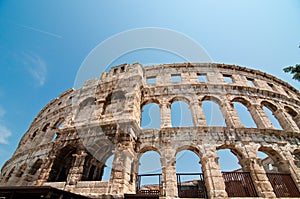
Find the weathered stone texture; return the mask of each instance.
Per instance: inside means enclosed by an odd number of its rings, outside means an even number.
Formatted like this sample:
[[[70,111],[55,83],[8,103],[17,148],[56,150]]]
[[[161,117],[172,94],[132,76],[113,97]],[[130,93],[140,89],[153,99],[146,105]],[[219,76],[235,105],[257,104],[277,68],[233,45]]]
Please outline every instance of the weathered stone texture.
[[[209,198],[228,198],[216,153],[218,149],[228,148],[235,152],[244,171],[249,171],[259,198],[276,198],[262,162],[256,155],[259,150],[268,154],[273,164],[280,172],[289,173],[300,190],[300,96],[298,91],[286,83],[270,75],[258,71],[239,66],[213,63],[189,63],[156,65],[143,68],[140,63],[122,65],[114,67],[108,73],[103,73],[99,79],[88,80],[79,90],[70,89],[53,100],[42,109],[20,141],[19,145],[12,158],[6,162],[1,171],[0,185],[47,185],[96,198],[122,198],[125,193],[136,193],[136,180],[140,155],[150,150],[156,151],[161,155],[162,177],[162,193],[165,198],[178,198],[176,174],[176,154],[184,149],[192,150],[200,157],[207,190]],[[171,108],[172,103],[179,100],[187,103],[190,107],[194,125],[193,127],[172,127]],[[160,129],[140,129],[142,107],[149,103],[157,103],[160,108]],[[207,124],[201,104],[206,100],[217,102],[226,121],[226,127],[214,127]],[[233,102],[240,102],[246,106],[258,128],[245,128],[239,118],[233,106]],[[111,155],[114,155],[112,172],[109,181],[101,181],[105,162]],[[282,126],[283,130],[276,130],[262,108],[264,106],[269,108]],[[181,75],[181,82],[171,82],[171,75]],[[198,78],[199,74],[206,75],[207,82],[199,82]],[[155,78],[155,84],[147,84],[147,78]],[[227,83],[223,77],[232,77],[232,83]],[[254,86],[249,85],[249,79],[253,80]]]

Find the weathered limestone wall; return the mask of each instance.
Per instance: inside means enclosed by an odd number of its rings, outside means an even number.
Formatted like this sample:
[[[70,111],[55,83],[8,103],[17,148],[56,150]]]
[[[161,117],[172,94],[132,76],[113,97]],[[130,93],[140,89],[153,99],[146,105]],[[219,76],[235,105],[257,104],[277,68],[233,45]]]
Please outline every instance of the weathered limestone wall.
[[[71,89],[65,92],[45,106],[36,117],[22,139],[12,158],[6,162],[1,171],[0,185],[48,185],[97,198],[107,195],[116,198],[122,198],[125,193],[136,193],[136,179],[140,155],[150,150],[157,151],[161,157],[163,193],[164,198],[178,198],[176,175],[176,154],[183,150],[192,150],[200,157],[209,198],[228,198],[216,153],[218,149],[229,148],[239,155],[239,160],[243,170],[250,172],[256,190],[260,198],[276,198],[260,159],[256,156],[258,151],[262,151],[270,155],[273,162],[280,171],[290,174],[300,190],[300,170],[299,166],[300,152],[300,95],[298,91],[286,83],[270,75],[254,70],[239,66],[213,63],[195,63],[169,64],[150,66],[143,68],[140,63],[122,65],[114,67],[107,73],[103,73],[99,79],[88,80],[80,89],[76,90]],[[191,110],[194,127],[172,127],[171,104],[177,101],[183,101],[187,103]],[[140,129],[142,107],[149,103],[157,103],[160,108],[160,129]],[[208,125],[202,108],[202,103],[207,100],[212,101],[218,104],[225,119],[226,127],[216,127]],[[246,106],[258,128],[245,128],[233,106],[233,102],[239,102]],[[114,154],[112,173],[109,181],[92,180],[101,178],[106,160]],[[271,110],[282,126],[282,130],[275,129],[263,109],[264,105]],[[60,171],[59,161],[71,164]],[[197,79],[200,75],[205,76],[208,81],[202,82]],[[174,76],[182,80],[178,82],[171,82]],[[147,83],[150,77],[155,83]],[[228,77],[233,82],[227,83]],[[89,177],[89,181],[81,180]],[[61,177],[55,179],[56,174]]]

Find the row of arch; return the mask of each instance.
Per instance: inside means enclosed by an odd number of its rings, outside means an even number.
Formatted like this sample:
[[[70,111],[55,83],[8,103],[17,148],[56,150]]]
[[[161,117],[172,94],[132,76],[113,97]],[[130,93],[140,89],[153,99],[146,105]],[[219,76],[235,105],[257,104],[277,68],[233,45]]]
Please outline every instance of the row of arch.
[[[24,163],[18,167],[14,166],[12,167],[8,173],[3,173],[4,178],[3,179],[2,183],[7,183],[13,177],[17,177],[18,179],[24,176],[24,174],[31,176],[33,176],[40,172],[42,164],[43,164],[43,160],[38,158],[39,159],[35,160],[33,164],[29,165],[26,163]],[[37,179],[37,176],[34,177]]]
[[[178,190],[178,194],[182,193],[179,187],[184,187],[184,190],[196,188],[195,182],[205,181],[205,170],[207,170],[207,162],[200,152],[196,147],[188,146],[181,148],[174,153],[175,158],[173,163],[175,167],[174,173],[172,175],[177,176]],[[140,177],[139,180],[139,190],[150,190],[154,188],[159,184],[161,184],[161,179],[157,177],[165,172],[162,165],[166,165],[162,161],[161,157],[165,157],[165,154],[161,154],[159,150],[153,147],[145,147],[145,148],[140,155],[140,164],[138,172]],[[235,176],[244,172],[248,173],[255,168],[250,168],[249,162],[238,149],[232,146],[225,145],[216,148],[215,156],[213,156],[216,165],[213,167],[225,173],[223,177],[224,183],[226,183],[228,179],[232,180],[234,179],[228,176]],[[294,177],[295,185],[297,181],[298,177],[287,168],[290,166],[283,156],[271,147],[267,147],[261,146],[258,150],[255,156],[251,157],[251,161],[260,160],[261,169],[269,176],[269,174],[285,174]],[[300,168],[299,164],[300,158],[300,153],[299,149],[295,149],[292,154],[293,155],[295,164]],[[227,190],[227,183],[226,188],[228,195],[232,194],[231,189]],[[253,172],[262,173],[258,169]],[[275,183],[270,179],[269,179],[270,183]],[[292,183],[293,180],[289,182]]]
[[[59,151],[54,160],[47,181],[50,182],[65,182],[68,180],[68,176],[73,173],[72,168],[80,165],[75,165],[77,161],[76,157],[81,154],[76,147],[68,145]],[[203,162],[202,161],[203,155],[198,147],[190,146],[183,146],[174,151],[174,155],[170,154],[170,156],[176,157],[175,159],[176,173],[184,173],[188,172],[197,173],[204,173],[202,167]],[[97,161],[88,152],[86,156],[82,156],[84,159],[83,172],[80,181],[108,181],[112,179],[111,173],[113,166],[114,155],[112,155],[106,159],[105,164]],[[216,148],[217,150],[216,154],[219,158],[218,163],[221,167],[221,171],[243,171],[248,169],[243,160],[246,158],[242,149],[232,146],[227,145],[223,145]],[[136,154],[139,162],[138,167],[137,174],[153,173],[162,174],[162,165],[161,161],[165,161],[161,157],[165,157],[164,152],[157,148],[150,146],[144,147]],[[286,164],[285,157],[270,146],[270,147],[261,146],[258,150],[256,158],[262,158],[262,163],[266,172],[281,172],[290,173],[286,170],[287,166],[281,164]],[[36,159],[33,165],[28,165],[25,163],[18,167],[13,167],[8,174],[4,174],[4,182],[7,182],[11,178],[18,179],[23,178],[23,182],[28,176],[35,176],[34,179],[38,179],[42,166],[45,163],[40,159]],[[294,159],[295,165],[300,168],[300,150],[297,149],[290,153]],[[151,178],[142,182],[142,186],[149,184],[158,183]],[[197,180],[194,175],[186,176],[182,180],[188,181]],[[236,163],[224,166],[225,162]],[[263,156],[259,156],[260,151],[264,153]]]
[[[210,97],[206,96],[199,102],[199,106],[195,106],[202,110],[196,110],[200,116],[203,115],[208,126],[229,126],[226,117],[232,117],[236,114],[243,127],[250,128],[262,127],[261,122],[256,118],[261,117],[261,120],[268,120],[271,125],[269,128],[284,129],[286,121],[277,113],[279,109],[272,103],[265,100],[260,103],[260,107],[253,105],[248,101],[242,97],[234,98],[227,107],[226,103],[214,97]],[[188,126],[195,126],[195,122],[197,113],[193,112],[193,107],[195,107],[188,99],[182,97],[178,98],[174,98],[167,103],[170,107],[171,111],[170,110],[171,123],[173,127]],[[142,111],[140,124],[142,128],[155,128],[159,129],[162,125],[163,121],[161,121],[162,117],[161,109],[165,107],[157,100],[152,99],[144,102],[141,107]],[[296,118],[299,116],[296,110],[288,106],[285,106],[283,113],[293,128],[298,131],[300,127],[300,124]],[[256,109],[260,108],[263,112]],[[263,114],[268,117],[262,117]]]
[[[54,125],[50,125],[52,124],[49,122],[43,125],[41,129],[37,129],[30,134],[29,136],[31,140],[34,140],[35,138],[39,133],[40,132],[42,132],[42,136],[46,136],[44,135],[51,129],[52,130],[58,130],[62,128],[64,124],[65,121],[64,118],[59,118],[55,123],[54,121]],[[54,135],[50,135],[52,141],[56,139],[57,138],[57,134],[55,133]],[[48,138],[49,136],[46,135]]]
[[[74,146],[67,145],[66,147],[62,148],[59,152],[55,157],[47,180],[49,182],[66,182],[72,167],[74,167],[76,159],[77,150]],[[91,155],[88,152],[84,158],[84,165],[82,165],[84,169],[82,174],[81,181],[109,181],[110,177],[114,155],[109,156],[104,163],[100,162]],[[34,162],[33,164],[24,163],[19,166],[14,166],[7,172],[3,173],[2,183],[7,183],[13,179],[22,182],[21,177],[25,182],[29,176],[31,183],[38,179],[43,165],[45,163],[42,159],[38,158]]]

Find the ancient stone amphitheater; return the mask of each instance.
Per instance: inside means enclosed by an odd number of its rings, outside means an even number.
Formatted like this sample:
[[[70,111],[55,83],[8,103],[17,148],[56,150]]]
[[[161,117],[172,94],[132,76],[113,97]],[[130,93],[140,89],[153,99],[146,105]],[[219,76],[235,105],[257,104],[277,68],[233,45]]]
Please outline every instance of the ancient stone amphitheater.
[[[70,89],[60,95],[44,107],[36,117],[22,139],[12,158],[8,160],[2,168],[0,182],[1,186],[43,187],[48,186],[93,198],[188,198],[233,198],[244,197],[267,198],[300,197],[300,94],[295,88],[277,78],[262,72],[235,65],[212,63],[193,63],[165,64],[144,67],[138,63],[112,67],[110,71],[102,74],[100,78],[88,80],[79,90]],[[159,176],[159,183],[147,189],[141,188],[140,179],[144,176],[138,173],[140,157],[148,151],[156,151],[160,156],[162,172]],[[199,173],[200,179],[195,181],[182,183],[179,179],[180,174],[176,173],[176,154],[183,150],[190,150],[199,156],[202,169]],[[181,101],[189,105],[192,117],[193,126],[172,127],[171,107],[176,101]],[[150,103],[158,104],[160,109],[160,129],[140,127],[143,107]],[[238,159],[242,169],[232,172],[221,172],[216,152],[221,149],[230,149]],[[206,101],[217,103],[225,120],[226,126],[213,126],[207,122],[202,105]],[[239,115],[234,107],[233,103],[239,103],[246,107],[256,125],[255,129],[244,126]],[[113,159],[110,179],[102,181],[106,160],[113,155]],[[267,109],[272,112],[282,129],[275,128],[265,110]],[[263,160],[258,157],[258,151],[264,152],[269,157]],[[270,165],[272,169],[266,168],[266,162]]]

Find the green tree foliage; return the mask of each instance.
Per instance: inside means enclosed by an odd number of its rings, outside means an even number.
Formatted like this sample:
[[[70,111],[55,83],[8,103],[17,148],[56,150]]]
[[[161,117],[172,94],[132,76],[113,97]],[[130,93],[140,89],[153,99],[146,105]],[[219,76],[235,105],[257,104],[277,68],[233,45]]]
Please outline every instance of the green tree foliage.
[[[293,75],[293,79],[298,80],[296,81],[300,81],[300,64],[296,64],[295,66],[289,66],[283,69],[283,71],[287,73],[291,73]],[[300,48],[300,44],[298,47]]]
[[[290,66],[283,69],[285,73],[286,72],[293,74],[293,79],[300,81],[300,64],[296,64],[296,66]]]

